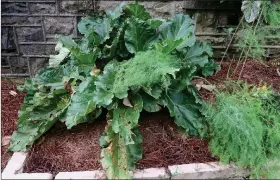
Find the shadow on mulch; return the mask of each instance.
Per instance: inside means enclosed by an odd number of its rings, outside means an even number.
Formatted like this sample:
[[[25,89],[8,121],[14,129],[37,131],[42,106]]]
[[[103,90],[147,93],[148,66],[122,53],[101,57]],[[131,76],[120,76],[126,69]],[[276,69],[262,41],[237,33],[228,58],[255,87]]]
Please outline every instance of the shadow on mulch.
[[[11,136],[16,127],[18,116],[18,110],[19,110],[24,99],[24,93],[21,93],[16,90],[16,84],[9,80],[1,78],[1,136],[1,140],[5,137]],[[12,155],[13,154],[6,149],[8,149],[8,145],[4,146],[2,146],[1,151],[1,170],[3,170],[8,162]],[[17,96],[13,96],[8,93],[12,90],[17,92]]]
[[[98,140],[107,122],[103,119],[91,124],[82,124],[71,130],[67,130],[63,127],[59,128],[54,128],[36,143],[31,150],[23,171],[29,173],[36,172],[50,172],[54,174],[63,171],[75,171],[94,170],[101,169],[100,158],[100,148]],[[153,167],[166,167],[170,165],[190,163],[201,162],[209,162],[216,161],[216,159],[212,157],[208,149],[208,142],[196,137],[184,137],[178,130],[172,119],[166,111],[162,111],[157,113],[142,113],[139,123],[139,128],[143,138],[143,158],[137,165],[138,169]]]

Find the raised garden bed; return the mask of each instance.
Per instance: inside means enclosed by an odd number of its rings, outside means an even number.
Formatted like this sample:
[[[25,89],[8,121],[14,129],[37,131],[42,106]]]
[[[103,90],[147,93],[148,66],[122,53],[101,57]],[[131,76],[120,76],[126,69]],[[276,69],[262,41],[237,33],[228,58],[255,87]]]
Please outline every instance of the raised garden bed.
[[[52,173],[45,177],[52,177],[62,172],[89,171],[80,176],[93,176],[92,170],[102,170],[100,162],[100,148],[98,140],[106,124],[104,115],[91,124],[81,124],[68,131],[63,124],[59,122],[47,133],[39,139],[33,147],[29,151],[22,167],[23,173],[47,173]],[[156,113],[142,113],[139,128],[144,140],[143,145],[144,152],[143,157],[137,165],[137,169],[141,170],[149,168],[168,168],[168,166],[177,165],[199,163],[207,163],[217,161],[217,158],[212,157],[208,149],[208,142],[196,137],[187,137],[183,135],[170,117],[168,111],[164,110]],[[15,90],[15,85],[10,81],[2,80],[2,103],[6,103],[2,109],[2,134],[6,135],[10,135],[15,128],[15,124],[17,117],[17,111],[23,101],[23,94],[18,93],[18,99],[9,94],[9,91]],[[268,67],[256,61],[252,60],[246,63],[241,79],[257,85],[263,81],[273,86],[275,90],[279,91],[279,87],[280,81],[275,67]],[[222,85],[226,77],[229,61],[222,64],[223,69],[215,75],[206,79],[212,83],[218,85]],[[2,148],[2,169],[3,169],[13,153],[3,151],[6,147]],[[198,93],[206,100],[213,100],[214,96],[212,92],[203,89]],[[79,176],[79,174],[75,174],[68,173],[63,176]],[[239,70],[232,78],[238,80]],[[241,175],[247,176],[246,172],[240,171]],[[237,63],[232,63],[234,69]],[[8,122],[14,122],[11,124],[3,124]],[[167,172],[159,170],[159,174],[163,172]],[[218,167],[217,171],[221,171]]]

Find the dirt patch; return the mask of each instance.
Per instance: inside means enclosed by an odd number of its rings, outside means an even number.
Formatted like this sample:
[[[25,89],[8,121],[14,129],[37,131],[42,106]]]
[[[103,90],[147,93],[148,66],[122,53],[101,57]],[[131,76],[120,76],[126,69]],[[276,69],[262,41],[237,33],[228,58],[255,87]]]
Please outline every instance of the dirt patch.
[[[30,156],[27,158],[27,162],[24,168],[24,172],[30,173],[35,172],[50,172],[54,174],[63,171],[77,171],[101,169],[100,158],[100,148],[98,140],[106,124],[104,119],[92,124],[82,124],[71,130],[67,130],[63,127],[57,128],[53,128],[47,135],[43,136],[31,150]],[[179,133],[178,129],[174,123],[172,118],[170,118],[168,112],[162,111],[163,112],[142,115],[139,121],[139,128],[143,137],[143,147],[144,151],[142,160],[137,164],[137,168],[162,167],[166,167],[169,165],[189,163],[200,162],[206,162],[215,161],[208,150],[208,143],[196,137],[184,137]]]
[[[1,141],[2,139],[2,142],[4,137],[11,136],[13,132],[16,128],[16,124],[18,117],[18,111],[24,99],[24,93],[21,93],[16,90],[16,84],[11,81],[12,80],[5,79],[1,79]],[[6,165],[9,159],[11,158],[12,154],[11,152],[7,151],[8,145],[4,146],[2,146],[1,151],[1,157],[2,155],[1,162],[1,169],[5,168]],[[13,91],[17,92],[17,96],[13,96],[8,92]]]

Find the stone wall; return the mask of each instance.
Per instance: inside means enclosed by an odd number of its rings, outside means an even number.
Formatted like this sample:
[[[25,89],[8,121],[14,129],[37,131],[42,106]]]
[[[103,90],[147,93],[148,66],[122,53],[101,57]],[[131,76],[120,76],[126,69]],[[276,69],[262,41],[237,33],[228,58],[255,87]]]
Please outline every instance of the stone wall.
[[[2,54],[1,59],[1,64],[2,76],[25,76],[34,75],[39,68],[44,66],[50,54],[54,52],[54,47],[56,43],[54,38],[56,34],[71,35],[78,38],[77,23],[81,17],[88,13],[109,9],[113,9],[120,1],[83,0],[2,0],[1,5],[1,15],[2,19],[1,24],[1,50]],[[222,29],[227,26],[235,25],[240,15],[240,3],[237,1],[230,1],[221,4],[219,0],[206,1],[204,0],[192,0],[170,1],[164,1],[145,1],[141,2],[150,12],[154,17],[168,17],[178,13],[189,13],[197,22],[196,29],[199,39],[208,41],[213,44],[215,49],[222,49],[227,41],[226,34]],[[217,57],[220,55],[218,52]]]

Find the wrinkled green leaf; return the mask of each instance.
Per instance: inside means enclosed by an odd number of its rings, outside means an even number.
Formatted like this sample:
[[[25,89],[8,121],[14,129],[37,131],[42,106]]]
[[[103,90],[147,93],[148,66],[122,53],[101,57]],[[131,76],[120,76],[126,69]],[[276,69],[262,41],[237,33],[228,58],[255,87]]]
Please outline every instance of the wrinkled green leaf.
[[[201,67],[202,67],[207,63],[209,62],[208,57],[211,57],[213,54],[212,49],[210,45],[204,42],[200,43],[196,43],[187,50],[186,54],[184,54],[184,61],[189,64],[197,65]]]
[[[71,97],[71,101],[67,110],[64,117],[66,126],[69,129],[76,125],[80,123],[86,122],[88,121],[87,116],[87,115],[92,114],[91,119],[98,117],[100,115],[101,111],[100,109],[96,109],[96,105],[93,99],[93,92],[95,91],[94,78],[90,76],[87,80],[82,82],[77,89],[73,94]]]
[[[140,133],[137,128],[134,129],[129,132],[133,138],[134,144],[125,145],[125,140],[121,137],[119,133],[114,133],[110,124],[103,134],[100,139],[100,145],[104,145],[101,154],[101,161],[103,168],[105,171],[108,179],[131,179],[132,175],[131,171],[135,169],[135,165],[137,161],[141,159],[143,151],[141,146],[142,138]]]
[[[136,95],[135,96],[131,98],[132,102],[133,108],[129,107],[122,107],[124,108],[119,107],[113,111],[112,129],[114,132],[115,133],[119,133],[120,135],[124,140],[125,141],[125,145],[134,144],[134,142],[132,136],[130,132],[134,127],[137,127],[138,123],[139,115],[140,117],[140,112],[142,109],[143,105],[143,101],[141,97],[142,96]]]
[[[60,53],[56,55],[50,55],[49,62],[49,67],[56,67],[69,55],[70,51],[66,48],[63,47],[61,43],[58,43],[55,48],[55,52],[56,51]]]
[[[206,63],[202,69],[202,73],[204,77],[205,75],[205,77],[213,75],[215,71],[219,71],[221,67],[219,67],[221,66],[214,61],[215,60],[211,60],[207,63]]]
[[[147,22],[151,27],[151,28],[156,29],[163,23],[167,21],[164,19],[156,18],[154,19],[148,19]]]
[[[88,65],[89,65],[93,66],[97,57],[98,51],[99,53],[98,49],[91,49],[91,50],[86,48],[82,49],[80,48],[83,46],[79,46],[71,37],[67,36],[58,36],[57,38],[59,42],[61,42],[63,45],[64,46],[69,49],[74,57],[78,59],[79,64]]]
[[[126,14],[130,17],[137,18],[145,21],[146,20],[150,19],[151,17],[152,16],[148,13],[143,5],[136,3],[132,3],[134,4],[128,4],[125,9]]]
[[[151,96],[156,99],[160,99],[159,98],[161,95],[163,91],[164,90],[160,87],[162,86],[156,85],[148,87],[142,87],[145,92]]]
[[[102,16],[104,17],[96,17],[86,16],[88,17],[83,17],[79,23],[78,24],[78,29],[80,33],[85,35],[85,37],[87,37],[89,41],[96,44],[97,45],[104,43],[106,40],[110,38],[110,32],[111,32],[113,28],[111,25],[111,23],[112,19],[108,17]]]
[[[183,41],[183,39],[174,40],[170,39],[166,39],[168,40],[164,40],[163,42],[155,44],[155,49],[158,51],[163,53],[164,54],[169,54],[179,46],[180,46]]]
[[[245,20],[249,23],[253,22],[258,16],[260,11],[261,1],[245,0],[242,2],[242,6],[241,9],[244,14]]]
[[[165,95],[164,95],[167,102],[167,106],[169,110],[171,116],[175,118],[175,123],[179,126],[184,128],[189,134],[190,135],[199,135],[199,133],[202,127],[202,115],[200,112],[201,105],[196,103],[194,97],[190,94],[186,92],[182,93],[171,89],[169,89]]]
[[[119,107],[114,110],[112,114],[113,118],[112,120],[109,120],[109,125],[100,139],[100,143],[103,147],[101,155],[102,161],[101,159],[102,165],[107,174],[107,178],[117,179],[130,178],[132,177],[131,172],[128,172],[135,168],[135,163],[142,158],[142,147],[141,149],[142,138],[138,130],[137,131],[138,120],[143,107],[143,102],[141,96],[137,94],[133,94],[130,98],[131,103],[134,107]]]
[[[115,96],[120,99],[127,97],[127,90],[116,93],[114,92],[113,87],[115,79],[117,68],[118,70],[118,63],[114,62],[107,65],[104,69],[103,74],[99,75],[96,80],[95,82],[96,88],[96,92],[95,90],[93,98],[97,105],[103,106],[107,106],[113,101],[113,97]]]
[[[106,12],[108,16],[109,14],[109,17],[113,20],[114,20],[120,17],[123,13],[123,9],[126,4],[126,2],[122,2],[113,10],[107,10]]]
[[[157,41],[157,35],[156,30],[151,28],[146,22],[138,19],[130,19],[128,22],[128,27],[126,31],[125,32],[125,44],[127,48],[130,53],[136,53],[136,52],[148,50],[148,49],[151,45]]]
[[[192,20],[188,15],[178,14],[170,21],[168,21],[164,23],[159,27],[160,35],[160,40],[168,40],[166,39],[176,40],[183,39],[183,42],[175,49],[181,49],[185,47],[191,47],[195,42],[195,38],[193,21]]]
[[[190,66],[183,68],[175,75],[177,76],[176,79],[172,80],[172,85],[170,87],[179,91],[182,91],[187,88],[187,86],[191,84],[191,80],[192,80],[195,73],[197,69],[196,66]]]
[[[11,142],[9,148],[12,151],[24,151],[34,143],[36,139],[37,139],[47,131],[50,129],[67,107],[69,99],[68,95],[57,96],[52,94],[47,94],[38,92],[33,95],[28,95],[25,97],[24,104],[19,112],[19,117],[17,130],[13,134],[11,138]]]
[[[147,111],[148,112],[158,112],[161,108],[161,107],[158,102],[158,100],[149,95],[145,93],[141,93],[141,96],[143,100],[143,109]]]

